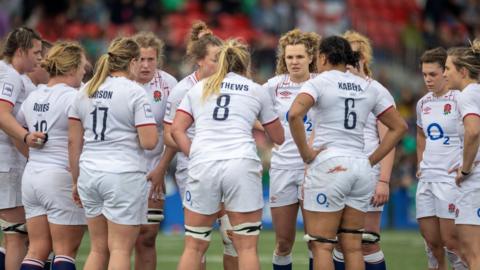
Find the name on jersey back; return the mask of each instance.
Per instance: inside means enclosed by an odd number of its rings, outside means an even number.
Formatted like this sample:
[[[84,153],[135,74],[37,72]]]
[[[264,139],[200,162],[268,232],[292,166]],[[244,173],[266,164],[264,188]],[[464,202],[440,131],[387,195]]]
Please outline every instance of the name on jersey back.
[[[338,82],[338,88],[343,90],[348,91],[362,92],[363,90],[361,86],[357,84],[348,82],[349,83],[342,82]]]
[[[249,89],[248,85],[244,84],[238,84],[226,82],[222,82],[221,84],[221,88],[224,89],[228,90],[241,91],[249,91]]]
[[[49,110],[49,106],[50,104],[48,103],[44,104],[34,103],[33,111],[38,112],[45,112]]]
[[[112,99],[113,93],[113,91],[110,91],[98,90],[91,96],[90,97],[90,98],[105,99]]]

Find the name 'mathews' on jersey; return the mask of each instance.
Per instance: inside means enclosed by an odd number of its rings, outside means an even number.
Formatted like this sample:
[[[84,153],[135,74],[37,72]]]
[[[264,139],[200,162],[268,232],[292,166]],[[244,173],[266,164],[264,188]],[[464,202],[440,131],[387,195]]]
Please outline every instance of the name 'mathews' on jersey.
[[[229,87],[221,87],[219,95],[213,95],[202,101],[202,94],[205,81],[201,81],[190,90],[182,101],[178,110],[190,115],[195,120],[195,136],[192,142],[189,167],[193,167],[202,162],[238,158],[243,158],[259,160],[254,139],[252,133],[252,129],[257,118],[264,125],[274,122],[278,117],[274,110],[272,99],[264,88],[247,78],[237,74],[229,72],[223,81],[223,85]]]

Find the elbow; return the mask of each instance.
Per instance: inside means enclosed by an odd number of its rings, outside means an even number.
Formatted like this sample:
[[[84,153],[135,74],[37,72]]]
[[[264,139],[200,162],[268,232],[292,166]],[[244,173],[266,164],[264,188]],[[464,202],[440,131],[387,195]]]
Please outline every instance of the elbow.
[[[274,143],[278,145],[282,145],[283,144],[285,139],[284,132],[280,132],[271,138],[273,142]]]
[[[404,136],[408,131],[408,125],[405,120],[402,119],[401,123],[398,127],[397,130],[398,128],[398,134],[399,132],[400,136]]]
[[[469,140],[471,141],[475,141],[479,139],[480,135],[480,129],[476,127],[473,128],[465,127],[465,141]]]
[[[290,125],[293,122],[298,121],[296,120],[300,119],[304,117],[298,113],[293,111],[289,111],[288,116],[288,121]]]
[[[143,149],[147,150],[151,150],[155,149],[156,146],[158,142],[158,136],[156,135],[157,136],[152,136],[152,137],[148,139],[143,141],[142,146]]]

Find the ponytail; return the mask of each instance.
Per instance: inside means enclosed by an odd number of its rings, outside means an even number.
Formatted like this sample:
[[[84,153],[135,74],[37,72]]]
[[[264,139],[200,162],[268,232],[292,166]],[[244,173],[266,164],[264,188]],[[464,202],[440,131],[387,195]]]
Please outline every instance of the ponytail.
[[[218,68],[217,72],[208,78],[205,83],[202,96],[202,100],[205,101],[209,97],[220,92],[221,83],[229,72],[234,72],[240,74],[246,74],[250,65],[250,55],[247,46],[236,40],[228,40],[222,47],[219,56],[219,61]]]

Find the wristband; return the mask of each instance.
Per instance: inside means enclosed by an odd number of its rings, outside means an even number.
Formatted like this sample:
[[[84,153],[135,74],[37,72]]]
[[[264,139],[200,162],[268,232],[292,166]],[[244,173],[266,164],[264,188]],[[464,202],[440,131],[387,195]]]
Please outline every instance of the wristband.
[[[383,180],[378,180],[378,182],[381,182],[386,184],[389,185],[389,181]]]
[[[471,172],[465,172],[462,170],[461,169],[461,173],[463,176],[467,176],[471,174]]]
[[[24,135],[23,140],[23,141],[26,145],[27,143],[27,138],[29,134],[30,136],[30,132],[28,132]]]

